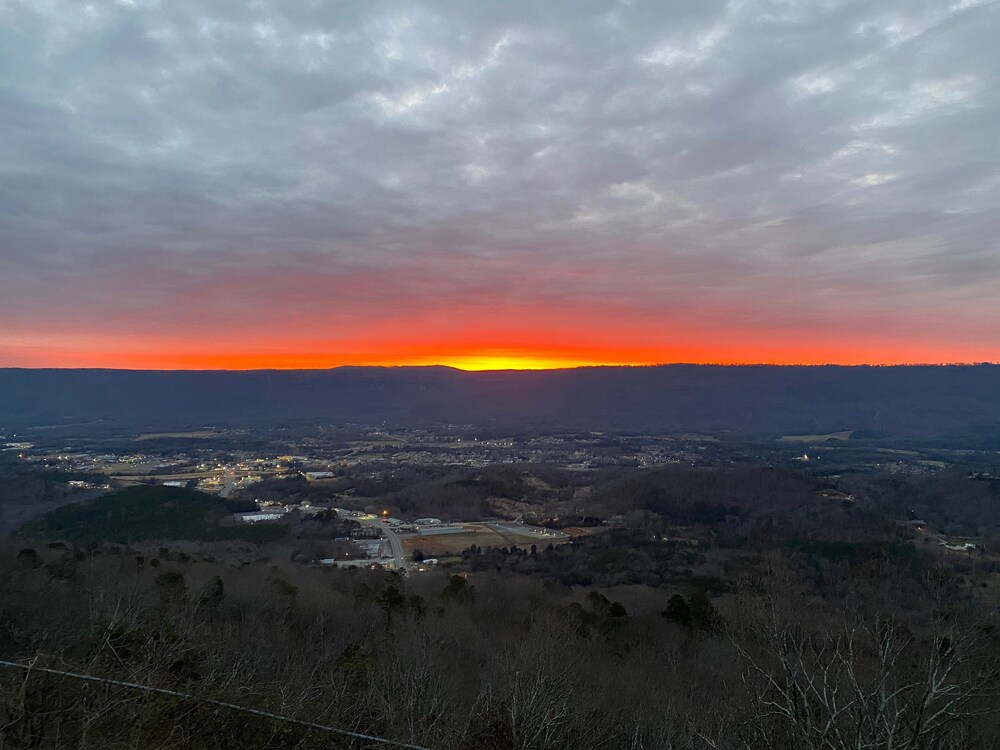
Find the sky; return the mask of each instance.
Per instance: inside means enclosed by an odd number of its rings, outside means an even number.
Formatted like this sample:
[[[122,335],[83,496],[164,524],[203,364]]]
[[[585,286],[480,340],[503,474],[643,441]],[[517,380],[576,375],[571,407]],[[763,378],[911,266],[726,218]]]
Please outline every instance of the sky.
[[[286,2],[267,0],[0,0],[0,366],[176,368],[328,367],[344,364],[446,364],[470,369],[679,362],[764,363],[936,363],[1000,360],[1000,0],[661,0],[657,2],[524,1]]]

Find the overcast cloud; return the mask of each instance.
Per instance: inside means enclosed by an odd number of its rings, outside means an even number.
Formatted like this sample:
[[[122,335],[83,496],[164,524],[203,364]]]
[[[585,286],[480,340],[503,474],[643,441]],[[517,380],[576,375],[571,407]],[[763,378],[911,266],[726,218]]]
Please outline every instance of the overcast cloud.
[[[632,2],[324,2],[0,0],[0,326],[0,354],[14,361],[19,347],[66,344],[65,338],[91,329],[115,336],[222,335],[233,330],[270,337],[291,326],[303,336],[323,341],[420,324],[470,332],[532,325],[532,316],[582,340],[609,319],[667,346],[675,328],[767,338],[779,331],[842,340],[928,341],[1000,360],[1000,3],[986,0],[819,0]]]

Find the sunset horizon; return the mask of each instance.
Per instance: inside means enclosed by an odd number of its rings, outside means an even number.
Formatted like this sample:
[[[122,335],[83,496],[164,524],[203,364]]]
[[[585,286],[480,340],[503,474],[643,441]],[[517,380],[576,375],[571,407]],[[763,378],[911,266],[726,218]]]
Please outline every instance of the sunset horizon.
[[[252,0],[0,0],[0,635],[0,747],[153,748],[503,750],[866,748],[1000,749],[1000,89],[1000,0]]]
[[[321,369],[345,365],[443,365],[472,370],[689,363],[766,364],[890,364],[1000,361],[1000,237],[996,118],[1000,108],[996,47],[987,31],[997,19],[997,4],[973,0],[938,8],[898,2],[831,5],[748,3],[614,3],[567,10],[551,5],[360,4],[350,11],[315,6],[297,13],[279,4],[176,6],[147,0],[89,5],[58,1],[48,5],[16,4],[0,11],[0,58],[7,69],[0,188],[0,367],[92,367],[146,369]]]
[[[333,358],[320,355],[314,357],[290,356],[257,357],[252,355],[219,358],[208,357],[203,360],[187,356],[175,359],[151,360],[143,358],[138,361],[91,359],[70,363],[50,363],[46,362],[1,364],[0,369],[71,370],[75,369],[162,372],[321,371],[343,368],[446,368],[468,372],[543,371],[589,368],[649,368],[675,366],[740,367],[941,367],[1000,365],[998,361],[977,359],[961,360],[850,360],[838,361],[790,359],[786,361],[689,359],[637,360],[582,360],[544,357],[540,356],[478,355],[442,357],[419,357],[412,359],[373,358],[352,360]]]

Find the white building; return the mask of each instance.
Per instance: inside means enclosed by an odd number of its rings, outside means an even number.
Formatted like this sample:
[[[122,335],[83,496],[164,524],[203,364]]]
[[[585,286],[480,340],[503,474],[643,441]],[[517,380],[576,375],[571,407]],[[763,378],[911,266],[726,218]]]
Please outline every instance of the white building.
[[[265,521],[272,521],[281,519],[285,515],[281,512],[271,511],[260,511],[256,512],[240,513],[234,515],[236,519],[245,523],[253,523]]]

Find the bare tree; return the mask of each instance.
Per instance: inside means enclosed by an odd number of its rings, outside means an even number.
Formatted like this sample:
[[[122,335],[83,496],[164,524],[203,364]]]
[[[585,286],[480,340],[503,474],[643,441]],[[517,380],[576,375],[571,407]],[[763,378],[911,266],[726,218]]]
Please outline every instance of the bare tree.
[[[747,607],[750,627],[732,640],[746,668],[744,676],[756,716],[748,728],[753,741],[762,745],[785,744],[818,750],[915,750],[919,748],[969,747],[969,739],[963,735],[971,723],[959,720],[996,711],[999,670],[980,634],[938,617],[920,639],[891,614],[850,613],[839,622],[829,620],[813,629],[782,612],[774,598],[765,597],[754,607]]]

